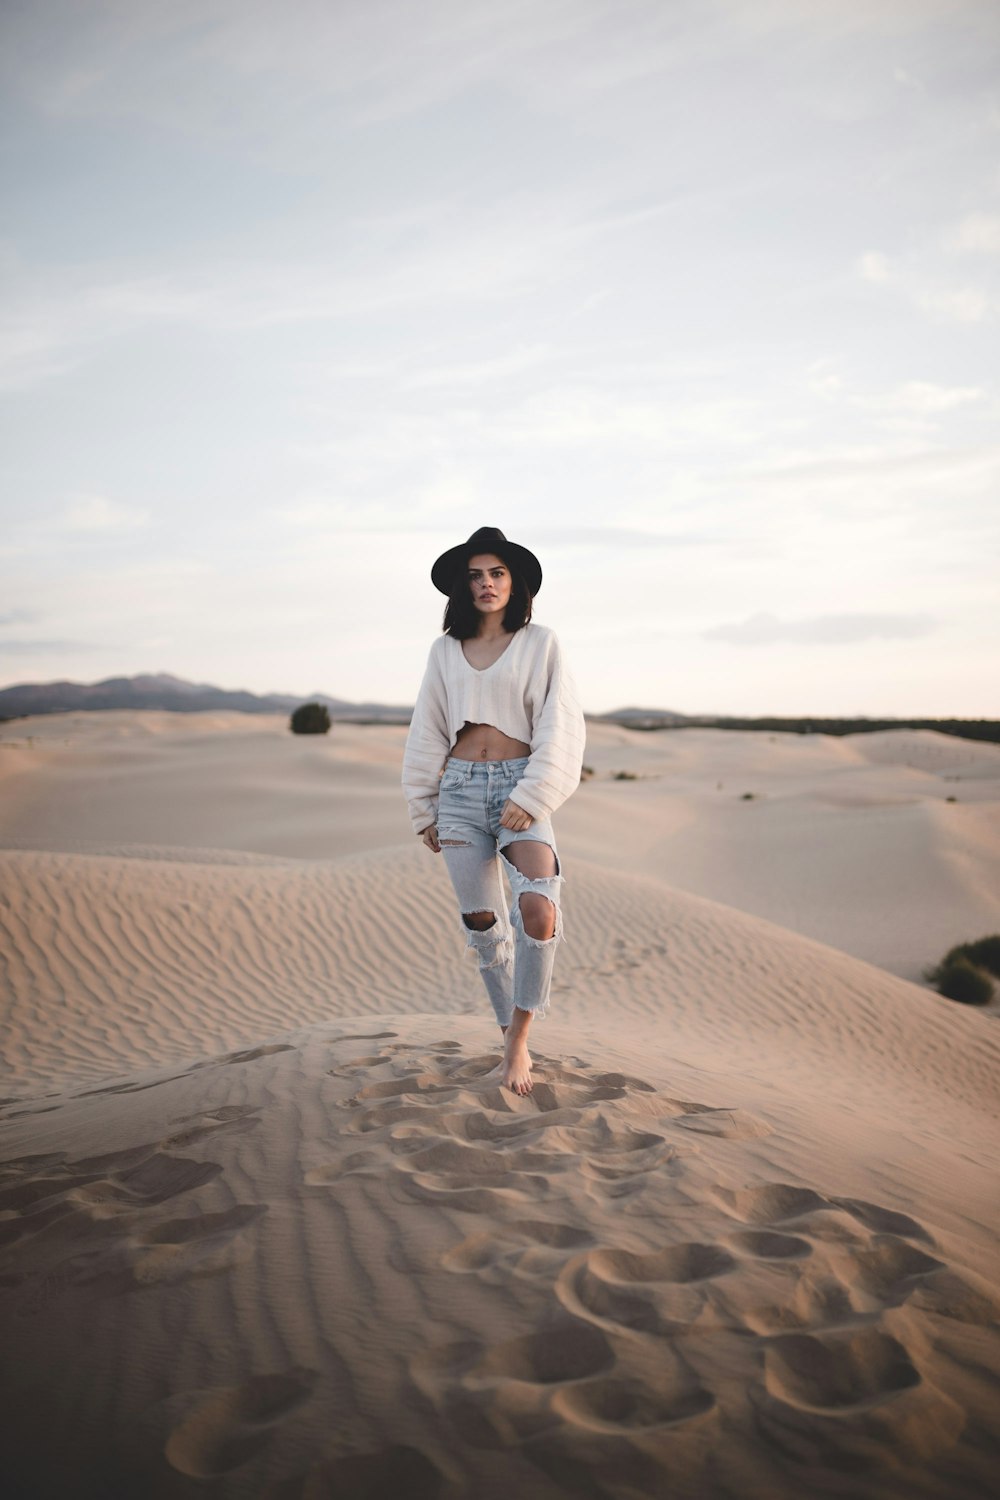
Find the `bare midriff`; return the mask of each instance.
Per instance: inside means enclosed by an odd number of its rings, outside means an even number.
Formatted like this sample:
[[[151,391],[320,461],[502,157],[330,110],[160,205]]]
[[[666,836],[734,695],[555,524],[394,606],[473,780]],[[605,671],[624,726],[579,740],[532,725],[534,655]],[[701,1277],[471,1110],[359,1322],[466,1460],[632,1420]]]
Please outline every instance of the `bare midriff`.
[[[499,760],[520,758],[530,754],[530,745],[506,735],[494,726],[487,724],[476,724],[466,721],[449,752],[455,758],[470,760]]]

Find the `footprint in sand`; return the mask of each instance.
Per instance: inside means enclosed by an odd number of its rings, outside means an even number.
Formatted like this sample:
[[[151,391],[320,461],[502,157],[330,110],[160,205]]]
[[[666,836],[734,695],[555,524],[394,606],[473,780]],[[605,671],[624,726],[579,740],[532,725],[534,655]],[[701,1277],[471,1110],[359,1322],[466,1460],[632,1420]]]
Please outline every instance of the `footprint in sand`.
[[[767,1230],[747,1230],[735,1232],[728,1239],[735,1249],[747,1255],[764,1259],[782,1260],[803,1258],[811,1255],[813,1247],[809,1241],[796,1235]]]
[[[550,1307],[553,1292],[565,1319],[487,1347],[473,1337],[427,1350],[412,1365],[413,1380],[471,1446],[493,1449],[514,1445],[548,1474],[591,1494],[603,1458],[595,1444],[617,1434],[634,1461],[643,1433],[662,1431],[672,1444],[705,1441],[699,1424],[718,1415],[706,1335],[724,1365],[729,1348],[748,1420],[767,1432],[789,1464],[843,1443],[846,1466],[857,1470],[870,1446],[903,1441],[931,1452],[954,1440],[963,1416],[954,1402],[928,1387],[907,1337],[879,1325],[882,1314],[901,1303],[933,1315],[984,1324],[997,1310],[989,1289],[957,1276],[930,1250],[934,1239],[915,1218],[867,1200],[829,1195],[803,1184],[776,1182],[717,1188],[689,1202],[673,1174],[684,1172],[683,1155],[665,1158],[671,1129],[732,1140],[768,1132],[743,1112],[667,1098],[638,1078],[546,1064],[531,1096],[510,1101],[484,1081],[487,1057],[449,1063],[423,1061],[428,1075],[460,1085],[455,1096],[430,1107],[404,1095],[361,1101],[362,1112],[372,1111],[370,1171],[394,1166],[405,1191],[441,1206],[491,1215],[440,1256],[443,1270],[500,1287],[517,1277]],[[606,1243],[595,1243],[591,1200],[602,1172],[635,1174],[637,1182],[676,1192],[679,1207],[699,1203],[717,1234],[643,1247],[641,1213],[629,1214],[629,1245],[614,1244],[613,1220],[602,1219]],[[558,1216],[542,1218],[561,1164],[570,1161],[583,1195],[561,1191]],[[707,1158],[709,1141],[687,1149]]]
[[[404,1074],[397,1079],[374,1082],[365,1086],[348,1102],[355,1105],[371,1100],[377,1100],[402,1095],[416,1094],[425,1097],[429,1095],[454,1094],[454,1087],[441,1081],[438,1075],[427,1073]]]
[[[585,1320],[562,1318],[523,1335],[486,1346],[475,1340],[456,1341],[425,1352],[411,1360],[411,1373],[418,1388],[451,1421],[471,1446],[492,1449],[518,1444],[539,1444],[529,1456],[544,1462],[549,1440],[571,1435],[583,1443],[686,1423],[712,1410],[715,1398],[669,1350],[647,1347],[645,1359]],[[592,1493],[591,1484],[573,1493]]]
[[[391,1031],[381,1031],[376,1033],[360,1034],[347,1034],[341,1035],[335,1038],[336,1042],[346,1042],[366,1040],[378,1040],[398,1037],[398,1033]]]
[[[260,1111],[257,1107],[233,1105],[182,1117],[179,1123],[192,1122],[187,1129],[182,1129],[162,1139],[159,1144],[164,1150],[185,1147],[219,1132],[240,1133],[257,1128],[260,1122]]]
[[[772,1127],[762,1120],[746,1111],[713,1107],[678,1116],[672,1121],[675,1126],[695,1133],[735,1140],[761,1138],[773,1134]]]
[[[759,1225],[780,1224],[826,1207],[828,1201],[812,1189],[780,1183],[770,1183],[742,1189],[715,1188],[713,1195],[734,1217],[750,1224]]]
[[[553,1407],[567,1422],[592,1432],[614,1435],[654,1428],[672,1427],[704,1415],[715,1407],[715,1397],[694,1379],[661,1379],[655,1382],[614,1375],[564,1386],[553,1399]]]
[[[899,1453],[906,1453],[910,1462],[922,1463],[952,1448],[966,1424],[966,1414],[950,1394],[925,1382],[909,1350],[900,1340],[871,1325],[829,1332],[783,1334],[763,1341],[763,1376],[749,1392],[757,1428],[792,1467],[822,1462],[823,1467],[855,1478],[860,1472],[896,1466]]]
[[[433,1061],[441,1064],[451,1062],[454,1052],[461,1051],[461,1044],[451,1039],[444,1039],[425,1044],[403,1043],[397,1042],[388,1044],[379,1052],[361,1056],[345,1058],[327,1071],[333,1076],[348,1075],[399,1062],[403,1053],[420,1051],[432,1053]],[[335,1039],[337,1043],[366,1040],[391,1039],[399,1035],[394,1032],[383,1032],[364,1035],[339,1037]]]
[[[473,1447],[496,1448],[519,1442],[563,1421],[560,1413],[552,1410],[552,1397],[563,1385],[609,1372],[615,1364],[615,1350],[605,1334],[587,1323],[569,1320],[551,1324],[524,1335],[487,1346],[474,1339],[460,1340],[421,1352],[410,1361],[411,1376],[420,1390],[451,1421]]]
[[[759,1328],[765,1328],[779,1316],[786,1326],[819,1327],[843,1322],[852,1317],[899,1305],[926,1287],[929,1278],[948,1270],[944,1262],[913,1243],[934,1243],[928,1231],[909,1215],[860,1199],[823,1195],[809,1188],[773,1183],[737,1190],[717,1188],[714,1195],[734,1217],[760,1228],[734,1232],[729,1241],[753,1255],[776,1259],[819,1258],[820,1268],[801,1282],[791,1297],[783,1297],[781,1308],[760,1309]]]
[[[575,1252],[593,1241],[590,1231],[568,1224],[550,1221],[521,1219],[466,1237],[442,1257],[441,1264],[447,1270],[463,1273],[482,1273],[492,1268],[531,1276],[553,1274],[569,1252]]]
[[[496,1082],[497,1053],[462,1056],[460,1048],[435,1041],[422,1050],[408,1047],[407,1071],[388,1078],[371,1077],[372,1068],[392,1067],[399,1061],[386,1052],[367,1059],[366,1080],[338,1106],[351,1113],[344,1130],[371,1138],[371,1152],[339,1156],[308,1170],[308,1184],[319,1187],[344,1175],[395,1172],[397,1190],[410,1198],[461,1211],[503,1213],[520,1201],[542,1199],[551,1191],[553,1178],[576,1169],[596,1180],[604,1196],[620,1196],[644,1185],[652,1172],[678,1154],[659,1131],[634,1126],[677,1113],[673,1101],[661,1099],[651,1083],[615,1071],[593,1075],[538,1057],[548,1079],[539,1078],[530,1096],[513,1096]],[[599,1117],[601,1106],[614,1106],[614,1121]],[[354,1065],[349,1060],[331,1072],[349,1074]]]
[[[250,1244],[240,1232],[267,1213],[267,1205],[236,1204],[224,1211],[216,1213],[201,1213],[152,1225],[131,1237],[128,1249],[128,1266],[135,1285],[146,1286],[154,1284],[175,1283],[193,1276],[207,1276],[231,1269],[241,1255],[249,1253]]]
[[[150,1212],[213,1181],[223,1169],[219,1163],[175,1156],[147,1144],[72,1161],[28,1158],[9,1163],[6,1183],[0,1193],[0,1206],[13,1216],[0,1222],[0,1243],[13,1248],[23,1241],[32,1261],[22,1268],[13,1262],[3,1284],[24,1287],[18,1315],[38,1314],[69,1286],[92,1284],[102,1294],[117,1294],[155,1283],[211,1274],[228,1268],[249,1248],[244,1238],[251,1224],[267,1211],[264,1206],[236,1204],[221,1213],[193,1213],[157,1222]],[[233,1106],[191,1117],[205,1122],[171,1139],[180,1143],[215,1131],[245,1127],[255,1122],[241,1106]],[[42,1231],[59,1221],[60,1237],[40,1237]],[[74,1247],[71,1255],[63,1253],[69,1243]]]
[[[896,1305],[906,1299],[914,1288],[915,1279],[922,1278],[944,1266],[943,1262],[892,1234],[876,1235],[868,1246],[856,1248],[853,1257],[862,1289],[876,1296],[884,1306]]]
[[[921,1377],[905,1348],[895,1339],[871,1326],[846,1332],[820,1335],[803,1333],[776,1335],[764,1344],[764,1385],[771,1395],[808,1411],[827,1412],[877,1403],[919,1384]]]
[[[645,1253],[607,1247],[596,1248],[566,1263],[556,1282],[556,1295],[567,1310],[595,1320],[605,1327],[619,1326],[640,1332],[664,1334],[686,1327],[696,1319],[704,1303],[702,1285],[733,1270],[738,1262],[721,1246],[697,1242],[678,1243]]]
[[[716,1188],[713,1195],[735,1217],[751,1224],[778,1224],[826,1211],[839,1211],[847,1214],[868,1229],[930,1242],[932,1238],[922,1225],[908,1215],[858,1199],[823,1195],[811,1188],[779,1183],[770,1183],[741,1189]]]
[[[859,1199],[831,1197],[826,1201],[832,1206],[843,1209],[866,1227],[880,1232],[908,1237],[930,1242],[932,1237],[920,1224],[909,1216]]]
[[[263,1045],[250,1049],[246,1049],[200,1061],[187,1070],[189,1072],[209,1066],[224,1066],[244,1064],[261,1058],[288,1050],[294,1050],[292,1044],[275,1043]]]
[[[940,1270],[921,1277],[908,1296],[910,1306],[943,1318],[995,1331],[1000,1324],[1000,1299],[995,1288],[973,1273],[966,1271],[960,1273],[946,1266]]]
[[[221,1213],[195,1214],[186,1218],[165,1221],[125,1235],[110,1233],[102,1240],[56,1263],[41,1277],[34,1270],[11,1278],[10,1284],[28,1283],[17,1311],[19,1316],[36,1315],[67,1288],[87,1285],[103,1295],[120,1295],[153,1285],[176,1283],[194,1277],[208,1276],[231,1269],[238,1258],[250,1249],[240,1232],[267,1212],[266,1206],[238,1204]]]
[[[228,1473],[249,1461],[267,1445],[280,1421],[309,1398],[318,1372],[297,1366],[287,1371],[254,1376],[241,1384],[187,1395],[190,1409],[168,1435],[163,1452],[175,1471],[195,1479],[209,1479]]]
[[[155,1206],[182,1193],[192,1191],[216,1177],[223,1170],[219,1163],[172,1156],[161,1152],[155,1152],[135,1165],[112,1172],[74,1191],[73,1196],[76,1202],[87,1208],[95,1218],[134,1208]]]
[[[78,1098],[100,1095],[139,1092],[155,1088],[183,1077],[185,1073],[180,1073],[145,1083],[128,1083],[116,1085],[105,1085],[91,1089],[83,1090],[71,1097]],[[204,1066],[206,1064],[200,1063],[196,1067]]]
[[[0,1241],[10,1243],[31,1236],[56,1218],[80,1211],[94,1221],[113,1217],[126,1211],[159,1203],[211,1180],[222,1170],[219,1164],[165,1155],[147,1145],[67,1163],[62,1167],[8,1181],[0,1190],[0,1209],[16,1216],[0,1223]],[[16,1169],[17,1161],[8,1165]]]
[[[593,1252],[589,1258],[589,1270],[606,1280],[630,1284],[639,1282],[683,1284],[706,1280],[732,1270],[736,1262],[723,1248],[714,1245],[692,1242],[669,1245],[648,1253],[636,1253],[624,1250],[602,1249]]]

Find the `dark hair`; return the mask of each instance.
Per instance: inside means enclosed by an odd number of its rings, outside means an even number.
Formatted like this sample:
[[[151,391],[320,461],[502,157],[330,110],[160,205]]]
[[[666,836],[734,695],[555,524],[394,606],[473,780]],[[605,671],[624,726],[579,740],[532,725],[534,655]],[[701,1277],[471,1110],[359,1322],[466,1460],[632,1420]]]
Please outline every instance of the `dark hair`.
[[[445,609],[442,628],[448,634],[460,641],[473,638],[478,634],[480,617],[474,603],[468,576],[466,559],[456,571],[448,603]],[[510,573],[512,582],[511,593],[504,615],[503,630],[513,633],[524,627],[532,618],[532,597],[519,570],[506,559],[502,558]]]

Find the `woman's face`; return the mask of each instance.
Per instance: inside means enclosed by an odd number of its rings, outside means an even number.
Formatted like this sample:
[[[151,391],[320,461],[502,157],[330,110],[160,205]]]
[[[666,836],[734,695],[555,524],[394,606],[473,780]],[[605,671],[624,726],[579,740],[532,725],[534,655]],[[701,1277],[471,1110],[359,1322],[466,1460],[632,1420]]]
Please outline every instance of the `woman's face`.
[[[475,607],[483,615],[498,614],[502,617],[510,598],[512,585],[511,574],[505,563],[495,554],[477,554],[470,558],[468,564],[468,579]]]

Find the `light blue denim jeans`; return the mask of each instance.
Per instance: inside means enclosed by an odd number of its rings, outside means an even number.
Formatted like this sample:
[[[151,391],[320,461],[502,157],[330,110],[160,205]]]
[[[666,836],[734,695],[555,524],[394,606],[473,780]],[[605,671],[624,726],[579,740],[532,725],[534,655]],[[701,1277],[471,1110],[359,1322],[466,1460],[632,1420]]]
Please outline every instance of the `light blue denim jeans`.
[[[500,826],[499,820],[507,797],[516,797],[516,786],[528,763],[528,757],[486,762],[448,757],[440,781],[437,833],[462,916],[483,912],[493,912],[497,920],[482,932],[463,925],[468,947],[478,953],[480,974],[500,1025],[509,1026],[515,1006],[543,1018],[547,1011],[556,944],[563,938],[559,889],[563,878],[550,819],[535,819],[526,830],[516,831]],[[549,845],[554,853],[557,873],[552,877],[532,879],[524,875],[503,854],[503,850],[517,841],[538,841]],[[519,898],[529,892],[548,898],[555,908],[554,936],[544,941],[525,932]],[[513,895],[508,913],[500,868],[505,872]]]

